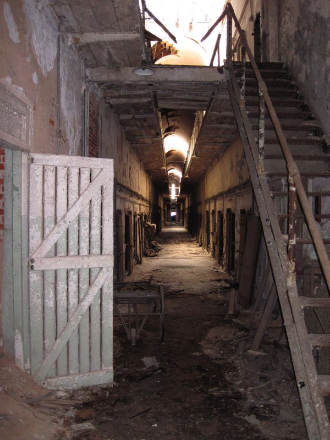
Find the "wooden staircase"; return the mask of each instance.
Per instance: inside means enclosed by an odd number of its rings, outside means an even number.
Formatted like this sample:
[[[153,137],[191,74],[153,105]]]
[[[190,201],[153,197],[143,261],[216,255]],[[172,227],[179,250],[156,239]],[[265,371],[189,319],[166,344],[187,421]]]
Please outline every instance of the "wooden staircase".
[[[306,235],[308,229],[302,222],[303,216],[296,198],[290,213],[288,206],[291,191],[295,192],[295,188],[288,174],[287,163],[268,111],[266,106],[264,120],[260,126],[260,95],[258,83],[250,63],[245,64],[228,61],[226,70],[228,91],[230,96],[238,128],[242,139],[267,246],[277,291],[274,289],[265,308],[252,347],[257,350],[278,298],[280,303],[285,325],[309,438],[326,440],[330,438],[329,415],[324,398],[330,395],[330,371],[321,369],[318,362],[320,355],[330,363],[330,301],[328,289],[324,288],[319,297],[302,285],[296,277],[295,262],[295,253],[304,256],[303,247],[312,243],[311,237],[299,236],[302,232]],[[258,67],[279,120],[286,140],[299,174],[307,188],[307,194],[315,206],[315,200],[329,195],[329,191],[314,190],[313,180],[330,177],[330,158],[321,127],[316,120],[281,63],[259,63]],[[287,229],[289,229],[289,215],[295,231],[284,234],[280,228],[278,219],[283,217]],[[315,259],[310,276],[322,275],[322,270]],[[321,325],[311,325],[310,320],[314,315],[319,322],[321,313],[322,319]],[[319,213],[318,220],[329,218],[329,214]],[[245,88],[240,80],[245,77]],[[288,241],[294,245],[289,250]],[[261,150],[259,142],[260,137],[262,145]]]
[[[227,60],[224,67],[228,94],[244,150],[264,237],[276,289],[272,289],[259,324],[253,345],[258,346],[275,305],[279,300],[293,365],[309,440],[330,440],[329,406],[327,407],[326,396],[330,394],[330,372],[323,374],[319,367],[317,352],[330,349],[330,338],[329,319],[324,319],[330,311],[330,261],[318,221],[330,214],[322,214],[320,200],[330,192],[308,187],[314,180],[330,177],[330,162],[322,130],[282,65],[278,63],[261,63],[257,65],[231,3],[227,2],[223,12],[203,37],[203,42],[226,17],[227,31]],[[299,245],[310,245],[313,243],[319,274],[324,276],[326,286],[322,295],[314,295],[314,291],[298,290],[295,255]],[[233,61],[233,21],[236,28],[241,49],[242,65]],[[317,222],[308,197],[318,197]],[[311,314],[319,319],[318,325],[310,326]],[[298,236],[301,230],[311,234],[307,238]],[[286,225],[288,233],[284,235],[280,223]],[[305,226],[299,226],[298,219],[307,221]],[[217,40],[214,55],[221,50]],[[315,279],[313,269],[310,275],[310,283]],[[247,55],[251,63],[244,63]],[[288,209],[283,212],[284,205]]]

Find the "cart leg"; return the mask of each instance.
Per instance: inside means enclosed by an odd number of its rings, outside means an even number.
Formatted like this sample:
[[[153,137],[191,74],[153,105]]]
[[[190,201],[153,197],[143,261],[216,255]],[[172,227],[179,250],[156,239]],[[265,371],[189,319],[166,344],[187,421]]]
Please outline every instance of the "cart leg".
[[[137,333],[136,332],[136,328],[132,327],[131,330],[131,342],[132,346],[135,346],[136,344],[136,337]]]

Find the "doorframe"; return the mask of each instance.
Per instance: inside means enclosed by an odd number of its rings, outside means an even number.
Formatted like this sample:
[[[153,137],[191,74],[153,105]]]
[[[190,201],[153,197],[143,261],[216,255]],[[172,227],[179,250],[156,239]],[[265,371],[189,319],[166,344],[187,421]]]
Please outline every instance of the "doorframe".
[[[30,369],[29,309],[29,288],[28,265],[28,165],[29,160],[28,153],[12,149],[4,143],[5,153],[5,180],[4,184],[5,190],[5,223],[3,249],[4,253],[2,288],[3,347],[5,352],[14,358],[17,366],[25,371]]]

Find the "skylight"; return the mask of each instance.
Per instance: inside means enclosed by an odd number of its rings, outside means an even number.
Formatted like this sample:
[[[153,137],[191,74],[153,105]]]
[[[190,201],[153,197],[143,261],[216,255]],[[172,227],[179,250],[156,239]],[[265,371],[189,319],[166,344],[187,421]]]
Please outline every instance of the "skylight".
[[[146,0],[146,6],[166,27],[178,39],[178,45],[187,37],[191,38],[199,43],[201,39],[223,11],[225,0]],[[205,65],[209,64],[219,31],[221,33],[220,65],[222,64],[225,54],[225,32],[221,31],[221,27],[219,24],[218,32],[214,31],[206,41],[202,43],[205,53]],[[155,21],[146,14],[145,26],[148,31],[167,41],[174,43],[161,27]],[[216,59],[214,65],[218,65]]]

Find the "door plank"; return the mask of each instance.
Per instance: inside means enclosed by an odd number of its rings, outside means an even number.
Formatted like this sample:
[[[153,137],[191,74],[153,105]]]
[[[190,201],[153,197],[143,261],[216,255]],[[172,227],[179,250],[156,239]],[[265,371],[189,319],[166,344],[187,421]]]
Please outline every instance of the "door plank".
[[[21,243],[22,265],[22,288],[23,332],[24,358],[24,369],[30,367],[30,333],[29,298],[29,276],[28,274],[29,270],[28,266],[29,256],[29,245],[28,241],[29,233],[28,215],[29,185],[29,175],[28,171],[29,167],[29,157],[27,153],[22,153],[22,167],[21,190],[22,197],[21,198],[21,214],[22,234]]]
[[[12,198],[13,188],[12,170],[13,152],[7,148],[5,151],[5,223],[4,246],[4,261],[3,286],[2,286],[4,294],[2,300],[3,338],[3,346],[5,351],[13,356],[15,355],[14,350],[15,341],[14,324],[14,310],[13,305],[14,301],[13,272],[13,232],[12,228],[13,222],[13,202]]]
[[[54,166],[74,167],[83,168],[90,167],[102,169],[109,167],[105,159],[95,158],[90,158],[75,156],[70,156],[69,161],[68,160],[68,156],[34,153],[32,156],[32,163],[38,165],[50,166]]]
[[[101,296],[102,300],[102,313],[102,368],[111,368],[113,364],[113,281],[113,264],[111,267],[111,276],[107,278],[102,288],[102,292]],[[106,254],[113,254],[113,200],[114,196],[113,179],[114,175],[113,166],[113,162],[111,162],[109,172],[110,179],[108,181],[103,187],[102,198],[102,252]]]
[[[78,269],[71,264],[70,263],[68,273],[68,312],[70,317],[79,304],[78,274]],[[69,369],[69,373],[71,374],[79,372],[79,340],[78,327],[73,332],[68,343]],[[78,199],[79,195],[79,168],[75,167],[70,167],[68,171],[69,186],[68,199],[68,208],[70,209]],[[63,258],[68,258],[78,255],[78,218],[73,220],[68,229],[68,253],[69,257],[60,257]]]
[[[111,273],[111,268],[103,268],[98,275],[93,283],[87,291],[73,314],[67,324],[58,337],[50,353],[45,358],[40,367],[34,376],[35,380],[42,381],[46,376],[49,370],[61,353],[73,332],[77,327],[86,313],[97,293]]]
[[[55,279],[55,272],[54,267],[51,267],[44,271],[44,301],[45,307],[44,312],[45,334],[45,351],[48,352],[54,344],[56,337],[56,302]],[[56,171],[54,166],[46,166],[44,169],[44,193],[43,197],[44,209],[44,235],[47,236],[53,228],[55,224],[55,190],[56,186],[55,181],[55,175]],[[55,256],[55,248],[53,246],[48,253],[49,256]],[[55,376],[56,370],[53,365],[49,373],[51,376]],[[36,270],[43,269],[35,267]]]
[[[79,353],[80,373],[87,373],[90,369],[90,347],[89,343],[90,339],[90,326],[89,315],[85,314],[82,318],[79,327]],[[90,209],[88,204],[81,209],[79,216],[79,255],[85,255],[90,253],[89,244],[90,226],[89,221]],[[79,269],[79,300],[80,302],[88,290],[89,284],[89,269],[85,268]],[[80,171],[80,198],[90,183],[90,168],[82,168]]]
[[[73,375],[51,378],[45,378],[42,383],[45,386],[50,389],[68,389],[95,386],[107,384],[111,383],[113,380],[113,368],[107,368],[100,371],[85,373],[86,374]]]
[[[90,323],[91,327],[91,371],[99,371],[101,367],[101,327],[100,322],[101,318],[100,307],[100,292],[98,292],[91,305],[90,317],[91,321]],[[101,249],[101,186],[91,201],[91,211],[90,250],[91,258],[100,253]],[[101,269],[95,267],[90,270],[90,279],[92,283],[95,280]],[[99,170],[92,169],[91,173],[92,181],[94,180]]]
[[[30,270],[30,327],[31,349],[31,374],[34,375],[43,360],[43,345],[44,341],[43,336],[43,273],[39,271]],[[43,183],[43,166],[32,164],[30,170],[30,193],[29,197],[30,205],[30,253],[37,249],[42,241],[42,205]]]
[[[45,256],[52,246],[55,244],[71,223],[77,216],[82,209],[88,204],[93,196],[94,196],[100,185],[107,181],[108,177],[108,171],[105,167],[98,175],[92,183],[85,186],[84,191],[81,191],[79,199],[75,203],[58,222],[51,232],[43,241],[37,249],[36,248],[31,256],[32,260],[37,257],[41,257]],[[89,169],[84,168],[88,171],[89,174]]]
[[[67,269],[58,269],[56,275],[56,291],[57,313],[57,337],[61,334],[67,323],[68,319],[67,309],[68,305]],[[62,167],[57,167],[56,192],[56,222],[58,223],[65,215],[67,211],[68,190],[67,175],[67,167]],[[57,372],[59,376],[68,374],[67,365],[68,361],[67,354],[67,347],[64,347],[62,352],[57,359]],[[67,230],[58,238],[56,245],[56,252],[57,256],[67,256]]]
[[[22,175],[21,160],[21,151],[14,151],[13,154],[12,175],[13,181],[13,191],[12,195],[13,199],[13,222],[12,226],[13,230],[13,281],[14,303],[14,311],[15,347],[15,362],[22,370],[24,367],[23,342],[23,337],[22,318],[23,314],[22,303],[22,261],[21,244],[22,240],[21,205],[21,179]]]
[[[33,262],[33,266],[35,270],[63,269],[68,268],[72,269],[81,268],[96,268],[108,266],[110,265],[113,259],[113,255],[84,255],[78,256],[72,255],[74,256],[58,256],[46,258],[35,258]]]

